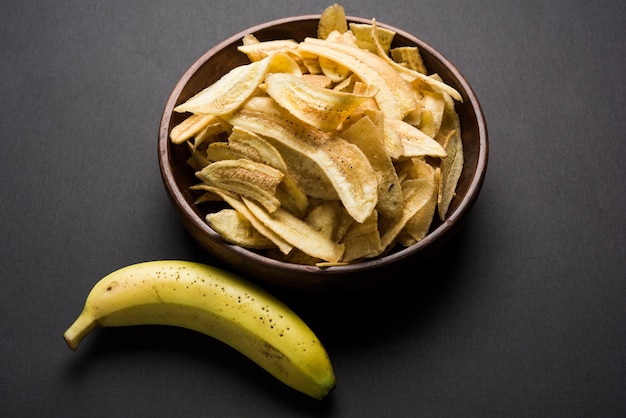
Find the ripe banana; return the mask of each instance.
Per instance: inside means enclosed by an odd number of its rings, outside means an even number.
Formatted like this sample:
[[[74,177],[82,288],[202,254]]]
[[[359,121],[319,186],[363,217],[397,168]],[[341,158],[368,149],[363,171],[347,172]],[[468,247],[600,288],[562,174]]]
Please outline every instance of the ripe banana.
[[[93,288],[88,296],[82,313],[64,334],[64,338],[71,350],[76,350],[82,339],[97,327],[127,326],[149,324],[178,326],[201,332],[217,339],[236,349],[287,385],[316,399],[324,398],[335,386],[335,376],[327,353],[314,333],[296,314],[276,298],[238,276],[208,265],[184,261],[174,261],[168,260],[139,263],[122,268],[102,278]]]

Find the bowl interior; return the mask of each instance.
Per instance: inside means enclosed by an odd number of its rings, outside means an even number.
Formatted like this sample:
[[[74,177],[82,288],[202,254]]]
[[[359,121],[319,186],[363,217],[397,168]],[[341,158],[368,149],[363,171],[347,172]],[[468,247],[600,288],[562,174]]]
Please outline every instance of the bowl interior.
[[[458,228],[461,220],[472,206],[481,188],[487,164],[487,135],[486,126],[480,105],[473,91],[462,75],[445,57],[418,38],[399,29],[382,23],[377,25],[395,30],[396,34],[392,47],[418,45],[428,72],[439,74],[444,81],[459,91],[464,101],[455,105],[460,118],[465,162],[455,197],[452,202],[445,222],[434,221],[428,235],[421,241],[410,247],[396,250],[382,257],[345,266],[322,268],[282,262],[225,242],[203,221],[207,212],[217,209],[209,204],[197,205],[193,203],[196,197],[188,188],[198,182],[192,170],[186,163],[189,153],[186,147],[172,144],[169,140],[169,131],[188,116],[173,112],[173,108],[217,80],[234,67],[248,63],[248,58],[236,49],[245,34],[252,33],[260,40],[289,39],[301,41],[308,36],[316,36],[319,15],[287,18],[259,25],[235,35],[212,48],[193,64],[180,80],[172,92],[163,112],[159,134],[159,162],[164,183],[169,196],[183,225],[204,249],[236,270],[266,284],[294,290],[316,291],[321,290],[337,290],[367,287],[381,280],[381,272],[394,268],[401,268],[404,261],[426,259],[439,250]],[[368,19],[349,17],[351,22],[370,23]]]

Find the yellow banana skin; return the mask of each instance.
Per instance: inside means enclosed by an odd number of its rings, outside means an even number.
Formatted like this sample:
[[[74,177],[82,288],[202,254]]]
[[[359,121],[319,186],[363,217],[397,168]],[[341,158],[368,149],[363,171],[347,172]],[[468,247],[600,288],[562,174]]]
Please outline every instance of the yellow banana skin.
[[[122,268],[104,277],[93,287],[86,300],[82,313],[64,334],[64,338],[71,350],[76,350],[81,340],[98,327],[130,326],[135,325],[168,325],[182,327],[200,332],[217,339],[236,349],[287,385],[316,399],[323,399],[335,386],[335,376],[327,353],[317,337],[305,323],[288,307],[269,293],[236,275],[208,265],[186,261],[164,260],[139,263]]]

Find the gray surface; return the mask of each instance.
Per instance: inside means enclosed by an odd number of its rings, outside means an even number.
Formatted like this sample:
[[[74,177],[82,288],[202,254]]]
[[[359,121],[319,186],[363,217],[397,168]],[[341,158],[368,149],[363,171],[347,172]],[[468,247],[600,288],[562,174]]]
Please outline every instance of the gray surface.
[[[327,301],[285,296],[285,300],[308,321],[326,345],[337,373],[338,387],[325,402],[312,401],[283,387],[230,349],[191,331],[150,327],[97,331],[74,354],[66,347],[61,334],[79,312],[87,292],[98,278],[122,266],[147,259],[178,258],[212,262],[182,229],[166,197],[158,171],[156,141],[160,112],[177,79],[210,46],[251,25],[288,15],[320,13],[328,2],[174,1],[71,1],[21,2],[4,0],[0,5],[0,93],[0,198],[2,202],[0,262],[0,365],[2,369],[0,408],[6,416],[495,416],[626,416],[625,203],[625,43],[626,3],[615,1],[420,1],[343,1],[349,14],[372,17],[414,33],[445,54],[470,81],[485,110],[491,142],[489,168],[483,191],[465,228],[444,257],[412,274],[416,283],[395,284],[377,294]],[[419,286],[421,276],[435,276],[431,286]]]

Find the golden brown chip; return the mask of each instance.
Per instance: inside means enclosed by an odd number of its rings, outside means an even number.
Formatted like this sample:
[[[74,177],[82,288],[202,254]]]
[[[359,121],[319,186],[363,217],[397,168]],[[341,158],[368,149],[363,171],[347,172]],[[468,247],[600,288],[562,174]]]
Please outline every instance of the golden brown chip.
[[[272,213],[267,212],[264,208],[253,201],[243,198],[241,198],[252,214],[277,235],[301,251],[312,257],[318,258],[324,261],[335,262],[339,261],[343,255],[344,249],[344,245],[335,243],[327,237],[307,224],[302,220],[294,216],[284,209],[279,208]]]
[[[170,138],[173,144],[180,144],[196,136],[209,126],[217,122],[217,118],[212,115],[192,115],[180,123],[173,127],[170,133]]]
[[[403,65],[412,70],[419,72],[423,74],[427,74],[426,68],[424,64],[420,53],[418,47],[414,46],[405,46],[401,47],[390,49],[390,54],[393,60],[398,63]]]
[[[236,67],[220,78],[219,80],[195,95],[185,102],[174,108],[175,111],[181,113],[188,112],[196,114],[215,115],[219,115],[226,114],[233,111],[238,108],[256,91],[258,86],[264,78],[272,59],[268,57],[258,61]]]
[[[440,182],[439,186],[438,207],[438,213],[441,220],[445,220],[451,202],[455,195],[457,184],[461,175],[464,163],[463,150],[463,146],[460,134],[456,131],[452,131],[448,135],[445,148],[448,156],[442,160]]]
[[[269,137],[306,156],[316,163],[327,176],[350,215],[360,222],[364,221],[371,213],[377,202],[377,184],[376,175],[367,158],[358,148],[337,135],[333,135],[299,122],[292,116],[278,106],[271,107],[270,103],[265,102],[265,106],[247,106],[228,116],[227,120],[232,124],[243,127],[260,135]]]
[[[294,247],[274,232],[258,219],[257,219],[243,202],[240,197],[224,190],[210,186],[208,186],[207,190],[212,192],[219,196],[234,209],[246,219],[247,219],[256,230],[275,244],[278,249],[284,254],[288,254],[292,251]]]
[[[349,28],[357,40],[357,45],[358,47],[369,51],[375,54],[378,54],[376,43],[380,45],[385,55],[389,54],[390,48],[396,33],[394,31],[384,28],[378,27],[376,31],[372,31],[372,24],[358,23],[350,23]]]
[[[407,222],[399,238],[400,242],[405,246],[409,246],[423,239],[427,234],[430,228],[436,209],[438,197],[438,189],[440,172],[439,168],[435,169],[431,166],[422,160],[415,160],[416,167],[420,177],[429,179],[436,187],[432,187],[432,192],[428,200]]]
[[[362,223],[355,222],[351,224],[346,233],[342,242],[345,246],[345,252],[341,262],[351,262],[359,259],[376,257],[382,253],[383,247],[378,227],[378,214],[375,210],[371,216]]]
[[[331,32],[336,31],[343,33],[348,30],[348,25],[344,8],[340,4],[336,3],[325,9],[322,13],[318,24],[317,37],[321,39],[326,39]]]
[[[261,204],[269,211],[276,211],[280,206],[280,202],[276,196],[276,190],[284,176],[282,172],[264,164],[245,159],[239,159],[235,160],[222,160],[211,163],[200,171],[195,175],[206,184],[228,191],[232,193],[253,199]]]
[[[348,128],[342,132],[342,136],[347,140],[359,147],[367,157],[371,165],[375,170],[378,182],[378,202],[376,207],[379,212],[387,217],[394,217],[399,216],[402,212],[403,199],[401,186],[391,159],[386,151],[384,141],[384,131],[382,126],[377,126],[368,116],[364,116],[354,123]]]
[[[347,68],[361,79],[364,83],[374,86],[378,89],[375,97],[378,105],[388,118],[401,119],[408,113],[416,108],[417,104],[411,87],[400,75],[395,69],[388,65],[386,61],[368,51],[340,44],[313,38],[307,38],[298,47],[298,51],[325,57]]]
[[[223,209],[214,213],[210,213],[206,215],[206,220],[210,227],[216,231],[225,240],[233,244],[252,249],[264,249],[275,248],[275,245],[267,238],[258,232],[246,218],[233,209]]]
[[[428,203],[436,186],[433,178],[420,178],[416,179],[405,180],[402,184],[402,188],[404,199],[404,206],[402,216],[392,219],[383,218],[380,224],[381,242],[384,249],[389,248],[394,242],[409,220],[422,208]]]
[[[296,41],[289,39],[279,40],[257,42],[245,42],[237,48],[239,51],[247,55],[251,62],[257,62],[275,54],[288,52],[296,48],[298,43]]]
[[[342,92],[320,87],[314,84],[308,83],[301,77],[283,73],[267,74],[266,81],[266,91],[279,105],[300,120],[317,128],[324,131],[334,131],[340,123],[348,117],[355,108],[373,95],[360,95]]]
[[[445,157],[446,155],[445,149],[434,139],[427,135],[417,128],[403,121],[390,119],[387,119],[385,122],[396,131],[402,142],[403,148],[403,157],[419,157],[424,156],[441,157]]]

